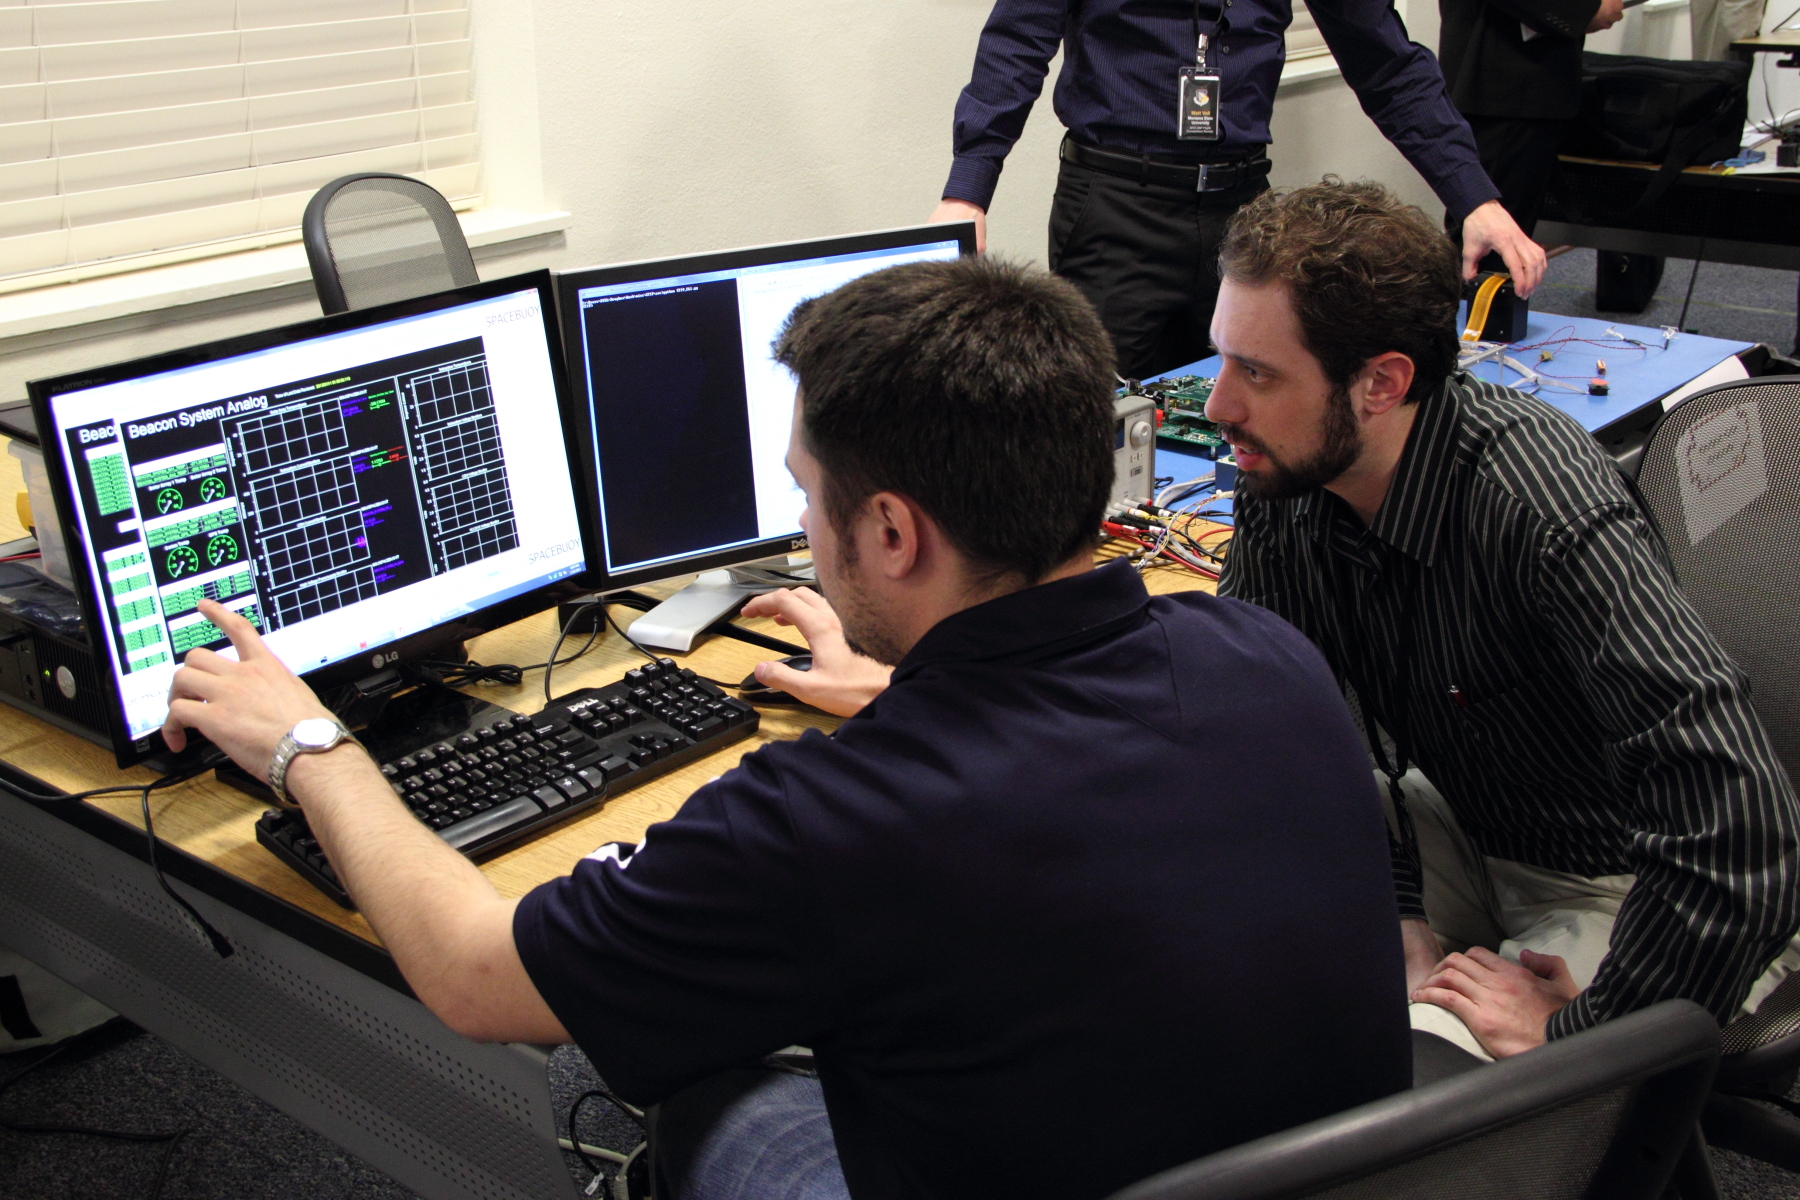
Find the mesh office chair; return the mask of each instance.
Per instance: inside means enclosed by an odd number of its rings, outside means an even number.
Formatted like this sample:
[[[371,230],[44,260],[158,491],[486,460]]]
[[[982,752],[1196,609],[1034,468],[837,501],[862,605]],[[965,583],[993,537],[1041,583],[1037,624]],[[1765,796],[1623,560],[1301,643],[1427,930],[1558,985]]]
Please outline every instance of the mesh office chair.
[[[455,213],[441,194],[425,183],[402,175],[373,173],[345,176],[323,186],[309,202],[302,220],[303,242],[323,312],[334,314],[478,283],[478,275]]]
[[[1521,1055],[1198,1160],[1117,1192],[1110,1200],[1439,1200],[1600,1200],[1658,1200],[1681,1164],[1679,1184],[1684,1200],[1717,1195],[1702,1152],[1690,1135],[1717,1063],[1720,1035],[1712,1016],[1689,1001],[1667,1001]]]
[[[1690,397],[1659,420],[1646,445],[1636,481],[1641,497],[1663,535],[1685,594],[1751,681],[1755,706],[1791,779],[1800,784],[1800,595],[1794,567],[1800,540],[1800,377],[1776,376],[1718,386]],[[1725,1031],[1719,1076],[1702,1122],[1711,1143],[1800,1172],[1800,1108],[1785,1099],[1800,1068],[1800,975],[1791,976],[1750,1016],[1733,1021]],[[1744,1097],[1768,1101],[1788,1111],[1767,1108]]]

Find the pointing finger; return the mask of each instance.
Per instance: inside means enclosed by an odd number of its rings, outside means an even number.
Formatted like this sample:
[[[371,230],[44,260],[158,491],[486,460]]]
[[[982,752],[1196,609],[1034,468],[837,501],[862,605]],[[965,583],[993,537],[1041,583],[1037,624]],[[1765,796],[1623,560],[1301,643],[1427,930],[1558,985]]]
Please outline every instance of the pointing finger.
[[[201,599],[198,605],[199,611],[224,633],[238,653],[239,661],[245,662],[270,654],[252,623],[245,618],[213,600]]]

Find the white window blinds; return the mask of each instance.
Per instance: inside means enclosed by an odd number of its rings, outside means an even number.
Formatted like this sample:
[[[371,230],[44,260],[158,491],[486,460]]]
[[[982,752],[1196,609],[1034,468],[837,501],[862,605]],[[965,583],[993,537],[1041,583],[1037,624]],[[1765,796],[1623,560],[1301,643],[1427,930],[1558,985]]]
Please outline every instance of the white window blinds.
[[[1326,56],[1330,53],[1312,15],[1301,0],[1292,0],[1293,19],[1285,34],[1286,57],[1288,61]]]
[[[479,176],[466,0],[109,0],[71,4],[44,0],[0,0],[0,279],[199,245],[239,242],[295,229],[310,195],[329,180],[358,171],[388,171],[421,177],[454,201],[474,198]]]

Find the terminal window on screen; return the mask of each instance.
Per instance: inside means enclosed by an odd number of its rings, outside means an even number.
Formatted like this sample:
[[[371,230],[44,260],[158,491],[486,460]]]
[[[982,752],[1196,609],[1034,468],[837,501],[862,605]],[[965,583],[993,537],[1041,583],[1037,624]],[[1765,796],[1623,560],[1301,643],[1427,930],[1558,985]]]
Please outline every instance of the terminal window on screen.
[[[729,278],[589,301],[582,306],[582,327],[596,414],[605,414],[596,433],[610,563],[637,563],[756,540],[759,534],[737,281]]]
[[[168,413],[68,429],[68,446],[113,621],[113,636],[127,673],[166,666],[196,646],[222,646],[222,633],[196,610],[201,597],[219,600],[267,633],[518,547],[520,540],[481,338],[473,338]]]

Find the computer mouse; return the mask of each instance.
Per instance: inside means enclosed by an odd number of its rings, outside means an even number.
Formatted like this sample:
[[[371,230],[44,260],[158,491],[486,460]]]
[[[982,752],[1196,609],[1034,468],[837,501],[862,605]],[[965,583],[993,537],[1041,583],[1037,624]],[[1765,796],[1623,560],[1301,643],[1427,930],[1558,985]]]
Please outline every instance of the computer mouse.
[[[740,699],[756,705],[774,705],[789,704],[796,705],[804,703],[785,692],[762,683],[752,671],[738,686]],[[808,671],[812,669],[813,657],[809,652],[790,656],[779,661],[795,670]]]

